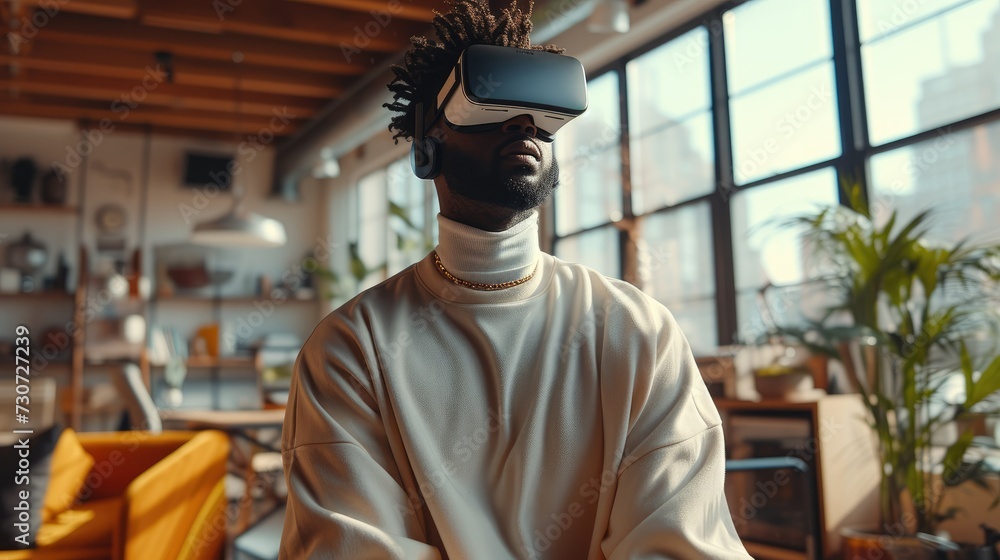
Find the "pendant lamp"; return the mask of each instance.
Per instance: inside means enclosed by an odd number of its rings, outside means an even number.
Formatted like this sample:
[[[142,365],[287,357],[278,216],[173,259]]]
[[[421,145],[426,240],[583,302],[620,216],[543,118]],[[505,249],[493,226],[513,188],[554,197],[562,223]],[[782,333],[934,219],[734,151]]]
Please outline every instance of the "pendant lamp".
[[[216,246],[276,247],[286,245],[287,239],[285,227],[280,221],[251,212],[245,208],[243,199],[244,191],[242,181],[236,177],[231,177],[234,198],[232,208],[222,217],[196,224],[192,233],[191,241],[198,244]],[[243,56],[241,52],[233,52],[233,60],[237,65],[234,96],[236,121],[235,130],[238,139],[240,132],[239,122],[240,118],[240,76],[238,68]]]

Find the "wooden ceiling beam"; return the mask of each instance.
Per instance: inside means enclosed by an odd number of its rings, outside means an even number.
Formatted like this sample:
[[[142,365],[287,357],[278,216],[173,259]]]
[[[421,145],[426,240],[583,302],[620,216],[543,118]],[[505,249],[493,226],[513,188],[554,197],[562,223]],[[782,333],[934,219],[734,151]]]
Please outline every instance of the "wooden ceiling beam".
[[[234,91],[238,72],[240,91],[324,99],[329,100],[340,95],[346,85],[343,77],[293,70],[254,66],[243,63],[237,68],[235,63],[221,63],[175,56],[173,67],[174,83],[178,85],[203,87]],[[66,44],[54,44],[38,42],[29,56],[0,55],[0,64],[59,73],[117,78],[132,81],[134,87],[141,84],[148,74],[156,74],[157,65],[152,55],[137,51],[94,46],[81,46]]]
[[[409,0],[290,0],[293,2],[297,2],[369,14],[373,11],[377,13],[388,12],[395,18],[424,22],[430,22],[433,16],[432,7],[416,4]]]
[[[152,52],[167,51],[175,55],[231,63],[233,51],[243,52],[245,65],[271,66],[280,68],[354,76],[362,75],[371,67],[354,57],[349,63],[340,47],[307,45],[297,42],[226,33],[221,35],[147,27],[135,22],[118,22],[96,17],[61,13],[59,18],[53,18],[45,28],[40,30],[35,43],[57,42],[85,46],[102,46],[117,49]]]
[[[34,71],[21,73],[17,76],[10,76],[8,72],[0,71],[0,90],[55,96],[70,96],[74,98],[103,102],[109,106],[113,103],[136,102],[141,94],[141,104],[176,109],[192,109],[232,115],[236,113],[237,103],[232,92],[216,89],[165,83],[158,83],[154,88],[136,95],[133,91],[137,84],[126,80],[80,76],[73,77],[71,90],[66,89],[69,81],[65,75]],[[299,98],[245,92],[240,95],[238,106],[240,114],[270,116],[275,108],[285,110],[299,118],[306,118],[316,113],[328,101],[319,99],[307,100]]]
[[[70,120],[89,120],[91,127],[100,127],[103,120],[106,130],[117,130],[120,125],[137,126],[162,126],[227,134],[234,140],[237,136],[246,139],[258,136],[263,140],[270,136],[283,137],[293,133],[302,121],[283,115],[289,122],[284,122],[276,116],[245,118],[237,125],[232,118],[208,112],[187,110],[177,111],[141,106],[126,111],[122,109],[116,110],[98,104],[56,97],[28,95],[12,96],[4,91],[0,91],[0,114]]]
[[[131,19],[135,17],[138,11],[138,6],[135,0],[72,0],[57,3],[59,12],[85,14],[104,17],[122,19]],[[39,0],[26,0],[24,6],[32,8],[51,9],[53,2],[44,3]]]
[[[168,2],[147,3],[139,15],[139,22],[150,27],[161,27],[182,31],[221,34],[234,33],[280,40],[338,47],[364,44],[364,50],[377,53],[388,53],[399,49],[398,31],[408,28],[407,22],[389,15],[364,32],[365,27],[376,16],[304,4],[281,2],[254,2],[246,0],[228,11],[217,11],[212,7],[229,6],[225,0],[209,2],[202,0],[172,0]],[[356,28],[361,29],[361,38]]]

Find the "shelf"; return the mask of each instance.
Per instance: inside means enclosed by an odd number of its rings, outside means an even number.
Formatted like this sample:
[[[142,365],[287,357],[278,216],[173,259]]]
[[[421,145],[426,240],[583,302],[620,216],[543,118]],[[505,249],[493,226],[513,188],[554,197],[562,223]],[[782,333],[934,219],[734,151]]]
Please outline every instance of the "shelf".
[[[185,365],[190,368],[235,368],[239,367],[252,368],[256,366],[253,358],[249,356],[222,357],[202,356],[188,358]],[[152,366],[161,368],[164,366],[156,363]]]
[[[23,362],[19,362],[13,357],[9,355],[0,356],[0,366],[9,367],[28,365],[30,369],[41,371],[45,369],[44,367],[40,370],[34,365],[34,357],[33,355],[27,365]],[[72,361],[67,358],[58,358],[53,360],[46,360],[46,367],[58,365],[59,366],[67,366],[72,365]]]
[[[70,292],[48,291],[42,291],[38,292],[0,293],[0,299],[5,300],[21,299],[24,300],[61,300],[72,301],[75,297],[75,293]]]
[[[154,296],[152,299],[158,302],[174,301],[179,302],[199,302],[212,303],[216,302],[237,304],[242,303],[247,303],[262,302],[268,301],[279,305],[279,300],[272,299],[261,296],[223,296],[219,297],[200,295],[182,295],[160,296]],[[280,300],[280,304],[291,303],[317,303],[321,300],[315,297],[311,298],[301,299],[291,297]]]
[[[717,408],[721,411],[763,411],[767,412],[780,411],[813,411],[817,406],[818,399],[814,400],[797,401],[779,400],[765,400],[757,401],[726,399],[715,398],[713,400]],[[826,399],[842,397],[844,395],[825,395],[821,398]]]
[[[78,210],[77,206],[61,205],[25,204],[11,203],[4,203],[0,205],[0,211],[9,211],[26,212],[36,214],[76,214]]]

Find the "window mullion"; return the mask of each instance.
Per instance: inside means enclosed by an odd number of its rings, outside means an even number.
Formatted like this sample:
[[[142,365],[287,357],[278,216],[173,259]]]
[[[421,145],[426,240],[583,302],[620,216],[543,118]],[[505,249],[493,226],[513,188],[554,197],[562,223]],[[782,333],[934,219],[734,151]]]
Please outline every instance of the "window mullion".
[[[860,52],[860,38],[858,25],[856,0],[830,0],[835,76],[842,154],[836,165],[838,176],[860,184],[863,198],[868,200],[869,190],[865,168],[865,154],[868,148],[867,118],[865,112],[863,80]],[[849,205],[846,193],[840,190],[840,204]]]
[[[725,53],[725,40],[722,21],[723,10],[717,10],[708,23],[709,37],[709,66],[713,121],[713,141],[715,156],[716,191],[711,198],[711,208],[716,294],[717,334],[720,345],[732,344],[737,330],[735,281],[730,204],[730,196],[735,190],[734,168],[731,135],[731,125]]]
[[[620,121],[619,145],[621,164],[622,186],[622,208],[623,220],[620,236],[620,247],[621,273],[623,279],[643,289],[639,284],[637,247],[635,243],[638,233],[632,203],[632,195],[629,124],[628,89],[626,70],[626,62],[623,58],[617,62],[613,71],[618,73]]]

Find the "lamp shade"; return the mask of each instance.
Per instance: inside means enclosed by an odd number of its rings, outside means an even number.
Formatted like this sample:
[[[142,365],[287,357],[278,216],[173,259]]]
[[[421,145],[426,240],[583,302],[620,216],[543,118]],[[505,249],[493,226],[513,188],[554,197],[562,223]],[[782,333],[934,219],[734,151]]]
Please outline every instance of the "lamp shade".
[[[280,221],[245,211],[239,203],[229,213],[217,219],[197,224],[193,230],[191,241],[198,244],[216,246],[278,247],[286,244],[287,238],[285,227]]]

